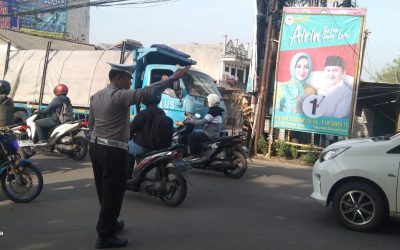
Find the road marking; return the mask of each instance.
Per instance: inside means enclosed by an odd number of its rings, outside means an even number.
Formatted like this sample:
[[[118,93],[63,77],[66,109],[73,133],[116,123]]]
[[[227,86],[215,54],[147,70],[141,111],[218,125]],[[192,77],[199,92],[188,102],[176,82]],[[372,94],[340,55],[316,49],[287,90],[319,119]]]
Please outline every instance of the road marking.
[[[3,231],[0,231],[0,236],[3,236],[4,235]]]

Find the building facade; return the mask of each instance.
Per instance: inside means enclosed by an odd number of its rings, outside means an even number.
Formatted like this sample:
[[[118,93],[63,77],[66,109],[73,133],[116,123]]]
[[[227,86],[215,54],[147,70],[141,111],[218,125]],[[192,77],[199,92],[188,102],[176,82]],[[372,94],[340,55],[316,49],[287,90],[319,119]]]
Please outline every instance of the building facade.
[[[0,17],[0,28],[32,34],[40,36],[67,40],[84,43],[88,43],[89,39],[90,9],[89,7],[85,7],[73,9],[68,9],[72,6],[87,3],[89,3],[89,0],[39,0],[35,1],[21,0],[0,0],[0,14],[4,15],[4,17]],[[44,12],[45,9],[55,9],[51,12]],[[22,14],[25,12],[30,12],[30,15]]]
[[[191,55],[191,58],[197,62],[194,68],[210,75],[215,81],[222,94],[227,110],[226,109],[225,123],[229,125],[239,125],[241,121],[241,115],[239,102],[246,88],[249,73],[250,61],[248,57],[248,47],[238,41],[227,40],[227,37],[225,36],[224,42],[219,44],[181,44],[171,45],[171,47]]]

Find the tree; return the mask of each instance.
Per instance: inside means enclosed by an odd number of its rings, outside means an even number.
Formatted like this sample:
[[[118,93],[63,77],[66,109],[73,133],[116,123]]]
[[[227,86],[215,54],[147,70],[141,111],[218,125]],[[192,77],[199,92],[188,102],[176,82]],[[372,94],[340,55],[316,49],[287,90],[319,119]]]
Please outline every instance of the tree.
[[[399,83],[400,81],[400,57],[396,59],[394,59],[392,64],[387,66],[382,70],[381,71],[376,73],[376,77],[378,81],[382,82],[393,83]]]

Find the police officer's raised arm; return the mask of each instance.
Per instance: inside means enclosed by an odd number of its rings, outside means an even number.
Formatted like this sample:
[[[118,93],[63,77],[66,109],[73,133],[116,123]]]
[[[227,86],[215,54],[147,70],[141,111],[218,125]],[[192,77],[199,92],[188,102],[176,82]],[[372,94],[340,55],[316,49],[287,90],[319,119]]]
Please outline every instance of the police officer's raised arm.
[[[120,100],[124,100],[125,106],[135,105],[134,104],[138,105],[141,103],[145,103],[151,100],[155,97],[160,96],[163,91],[168,88],[173,88],[173,82],[178,80],[186,74],[190,68],[190,66],[186,66],[185,68],[179,69],[174,72],[172,76],[164,80],[154,83],[149,86],[142,89],[138,89],[133,91],[131,90],[127,90],[121,91],[120,95]]]

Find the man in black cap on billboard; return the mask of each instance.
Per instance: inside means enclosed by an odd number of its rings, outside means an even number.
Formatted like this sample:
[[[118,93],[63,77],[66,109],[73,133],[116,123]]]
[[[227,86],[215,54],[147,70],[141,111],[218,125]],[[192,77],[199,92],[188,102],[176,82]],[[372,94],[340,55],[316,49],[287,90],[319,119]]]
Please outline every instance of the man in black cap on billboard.
[[[325,79],[325,85],[317,90],[317,94],[325,96],[325,102],[326,109],[323,116],[339,118],[349,118],[350,114],[352,95],[352,83],[350,83],[346,80],[345,67],[344,61],[342,57],[338,56],[328,56],[326,59],[324,71]]]
[[[110,64],[111,68],[109,75],[110,84],[105,88],[99,91],[91,97],[90,106],[89,127],[92,132],[90,142],[90,156],[93,168],[96,187],[99,201],[101,206],[100,213],[97,225],[98,238],[96,244],[96,248],[103,248],[124,247],[128,243],[127,239],[118,238],[115,234],[123,229],[124,225],[123,221],[118,219],[126,186],[126,179],[128,159],[127,158],[127,143],[129,139],[129,114],[130,106],[134,104],[138,106],[141,102],[145,103],[159,96],[167,88],[173,88],[173,82],[179,79],[186,74],[190,67],[186,67],[175,71],[173,75],[166,79],[153,84],[143,89],[131,90],[131,80],[135,65]]]

